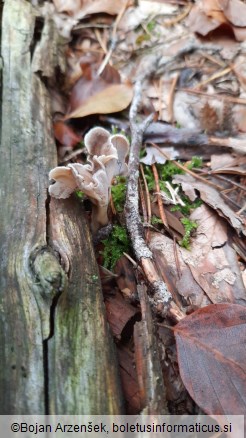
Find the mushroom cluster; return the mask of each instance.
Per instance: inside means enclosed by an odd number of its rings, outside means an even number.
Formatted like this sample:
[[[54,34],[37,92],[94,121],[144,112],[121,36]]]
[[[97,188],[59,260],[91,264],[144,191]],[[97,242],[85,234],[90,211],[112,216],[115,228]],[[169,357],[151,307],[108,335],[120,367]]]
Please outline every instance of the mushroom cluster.
[[[54,181],[49,187],[49,192],[52,197],[63,199],[67,198],[76,190],[80,190],[92,201],[92,209],[91,228],[94,233],[101,227],[107,225],[108,221],[108,206],[110,198],[112,180],[115,175],[126,175],[128,170],[125,160],[129,149],[129,143],[126,137],[120,134],[112,135],[106,130],[100,127],[95,127],[88,132],[84,138],[84,143],[88,153],[88,164],[73,163],[65,167],[63,166],[52,169],[49,174],[49,179]]]

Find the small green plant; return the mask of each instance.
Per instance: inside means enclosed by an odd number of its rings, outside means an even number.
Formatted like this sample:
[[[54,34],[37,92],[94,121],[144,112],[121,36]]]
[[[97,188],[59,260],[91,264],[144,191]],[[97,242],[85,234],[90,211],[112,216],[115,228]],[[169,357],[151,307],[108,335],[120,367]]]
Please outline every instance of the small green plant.
[[[153,215],[151,218],[151,223],[152,225],[163,224],[163,221],[159,218],[157,216]]]
[[[80,199],[81,200],[85,199],[84,198],[84,193],[82,191],[78,190],[76,190],[75,193],[76,197]]]
[[[184,171],[176,166],[172,161],[168,161],[164,164],[157,164],[156,166],[159,176],[159,182],[160,190],[164,191],[168,194],[169,193],[167,189],[166,188],[165,181],[171,181],[174,174],[180,174],[184,173]],[[155,181],[153,173],[151,167],[145,164],[144,168],[144,172],[148,187],[149,191],[151,191],[155,190]]]
[[[151,33],[154,29],[156,26],[156,22],[155,20],[151,20],[146,26],[147,30]]]
[[[176,212],[174,211],[179,211],[186,216],[190,215],[191,211],[201,206],[203,202],[202,201],[201,199],[197,199],[193,202],[191,202],[187,195],[181,195],[180,197],[185,204],[186,205],[182,206],[178,204],[172,207],[171,210],[171,211]]]
[[[194,221],[193,221],[188,218],[183,218],[182,217],[181,222],[184,226],[185,230],[185,233],[183,239],[179,242],[181,246],[187,249],[189,249],[190,242],[190,238],[192,233],[196,228],[197,230],[198,224]]]
[[[103,266],[108,269],[112,270],[114,267],[118,259],[122,256],[124,252],[129,252],[130,246],[130,241],[126,232],[126,229],[118,225],[115,225],[111,234],[107,239],[103,240],[104,248],[102,252],[103,258]]]
[[[190,163],[188,164],[187,168],[190,170],[194,168],[198,168],[202,166],[203,163],[201,157],[195,156],[193,156]]]
[[[157,165],[158,172],[159,174],[160,180],[167,181],[171,181],[174,175],[179,174],[183,174],[184,172],[183,170],[176,166],[176,164],[171,161],[167,161],[165,164],[161,165]]]
[[[136,42],[137,45],[141,45],[142,43],[150,40],[151,38],[151,36],[150,35],[146,33],[143,33],[137,37]]]
[[[116,177],[117,184],[112,186],[111,191],[113,201],[115,208],[118,213],[122,212],[124,208],[125,199],[126,195],[126,179],[122,177]]]

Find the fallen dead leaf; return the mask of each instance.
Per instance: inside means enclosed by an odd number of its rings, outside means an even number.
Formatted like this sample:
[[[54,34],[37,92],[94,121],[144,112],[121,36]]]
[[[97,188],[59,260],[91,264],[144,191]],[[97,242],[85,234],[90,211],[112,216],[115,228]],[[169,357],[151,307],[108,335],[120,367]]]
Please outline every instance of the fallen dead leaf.
[[[179,367],[182,380],[191,396],[202,410],[209,414],[223,415],[228,414],[244,414],[246,409],[246,349],[241,347],[246,344],[246,314],[244,306],[232,304],[213,304],[198,310],[185,318],[175,326],[174,330],[177,346]]]
[[[131,102],[133,95],[133,91],[131,86],[126,84],[115,84],[108,87],[92,96],[80,106],[65,117],[65,121],[71,118],[78,118],[93,114],[105,114],[117,112],[122,110],[128,107]]]
[[[53,2],[57,11],[60,12],[65,12],[71,15],[73,15],[77,13],[80,10],[82,2],[81,0],[53,0]]]
[[[195,236],[191,238],[190,251],[176,245],[176,250],[177,254],[175,258],[174,242],[169,237],[152,232],[150,236],[149,246],[154,255],[159,270],[163,275],[166,283],[170,285],[170,290],[175,290],[182,296],[195,308],[201,307],[213,303],[228,302],[240,304],[246,304],[246,294],[241,275],[236,253],[228,241],[228,232],[226,223],[222,222],[218,215],[209,208],[204,205],[194,210],[191,216],[191,220],[195,221],[198,225]]]
[[[136,321],[140,319],[140,310],[130,304],[122,297],[121,293],[117,291],[115,295],[106,297],[105,302],[106,311],[107,315],[107,319],[111,328],[113,335],[118,341],[128,337],[126,336],[133,331],[133,327]]]
[[[218,3],[222,10],[225,16],[234,26],[241,27],[246,27],[246,4],[239,0],[218,0]]]
[[[77,19],[81,19],[85,16],[91,14],[102,13],[106,13],[111,15],[115,15],[119,13],[121,8],[124,6],[126,0],[53,0],[56,8],[58,12],[65,12],[71,15]]]
[[[187,26],[194,32],[196,32],[204,36],[213,30],[219,27],[221,24],[226,22],[223,13],[213,10],[213,16],[208,15],[209,10],[205,10],[205,6],[203,0],[194,5],[191,11],[187,20]]]
[[[154,17],[162,14],[167,16],[173,14],[177,9],[177,5],[169,4],[165,3],[163,4],[157,1],[139,0],[137,7],[128,8],[124,16],[119,24],[119,29],[128,32],[136,28],[143,22]]]
[[[77,18],[81,19],[82,18],[86,15],[100,13],[100,12],[109,14],[110,15],[118,15],[124,6],[127,0],[88,0],[84,3],[86,3],[80,13],[79,12]]]
[[[147,165],[151,165],[156,163],[163,164],[165,163],[167,159],[155,148],[149,145],[146,149],[146,155],[145,157],[140,159],[140,162],[145,164]],[[169,147],[171,148],[165,148],[163,152],[167,153],[171,160],[177,158],[178,154],[173,147]]]
[[[197,180],[191,176],[186,174],[187,175],[176,175],[173,182],[177,184],[181,184],[184,192],[189,196],[188,186],[190,191],[192,188],[199,191],[201,199],[215,210],[218,214],[226,219],[238,233],[243,232],[241,233],[245,234],[245,228],[243,222],[240,217],[235,214],[225,202],[217,190],[203,182]]]
[[[62,146],[65,146],[69,148],[72,148],[81,141],[81,137],[78,136],[68,125],[61,121],[56,121],[53,126],[55,138],[57,139]]]
[[[246,6],[242,1],[236,0],[201,0],[194,5],[188,17],[187,24],[191,30],[204,36],[208,34],[208,33],[222,25],[226,25],[231,28],[235,36],[238,41],[244,41],[246,38]]]
[[[109,65],[106,66],[102,74],[98,76],[97,72],[99,67],[99,64],[95,62],[94,63],[90,62],[82,62],[80,63],[82,77],[78,80],[72,88],[70,95],[70,105],[69,112],[72,112],[80,107],[84,105],[87,100],[106,88],[110,85],[115,84],[120,84],[121,81],[120,76],[117,70]]]

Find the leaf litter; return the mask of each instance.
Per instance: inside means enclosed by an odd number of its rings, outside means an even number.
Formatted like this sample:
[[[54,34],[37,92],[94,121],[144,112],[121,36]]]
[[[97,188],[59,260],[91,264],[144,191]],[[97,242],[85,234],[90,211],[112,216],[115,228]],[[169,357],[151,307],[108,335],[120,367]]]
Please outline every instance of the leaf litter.
[[[61,162],[85,164],[84,135],[94,126],[103,126],[113,135],[123,132],[140,150],[141,173],[130,203],[131,181],[139,177],[136,171],[127,181],[113,180],[115,194],[119,183],[127,186],[125,197],[118,196],[115,206],[112,196],[108,215],[113,226],[127,227],[132,241],[128,252],[119,259],[112,272],[104,268],[100,270],[108,318],[118,349],[123,392],[128,413],[150,412],[158,406],[159,414],[166,412],[192,414],[199,408],[208,414],[239,414],[246,410],[241,400],[245,397],[245,308],[246,302],[245,279],[245,183],[246,105],[245,42],[246,36],[245,3],[239,0],[205,2],[201,0],[189,4],[185,1],[166,2],[141,0],[137,4],[126,0],[110,1],[55,0],[42,8],[42,15],[53,19],[66,45],[67,73],[49,84],[54,118],[54,132]],[[153,335],[152,326],[158,334],[157,344],[161,359],[150,353],[148,358],[163,388],[162,407],[156,387],[152,387],[152,396],[148,398],[148,389],[154,377],[145,365],[144,344],[140,338],[142,329],[147,345],[152,346]],[[134,213],[141,229],[141,239],[133,234],[126,214],[134,205],[137,209]],[[99,232],[97,250],[99,264],[103,265],[103,241],[110,245],[110,236]],[[132,148],[128,165],[132,168],[131,159],[139,161]],[[144,243],[146,257],[139,257],[138,252]],[[108,258],[113,248],[107,247]],[[174,334],[165,325],[174,327]],[[148,305],[146,301],[145,287],[148,293]],[[88,206],[88,218],[92,214]],[[136,197],[137,186],[140,196]]]

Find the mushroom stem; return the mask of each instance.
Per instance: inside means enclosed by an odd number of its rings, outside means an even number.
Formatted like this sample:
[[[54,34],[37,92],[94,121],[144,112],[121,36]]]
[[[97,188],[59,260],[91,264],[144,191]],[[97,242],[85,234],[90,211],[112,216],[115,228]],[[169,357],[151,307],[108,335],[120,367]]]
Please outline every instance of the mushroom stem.
[[[109,219],[108,218],[108,205],[101,205],[93,204],[92,207],[91,227],[91,230],[94,235],[98,230],[99,228],[103,227],[108,224]]]

